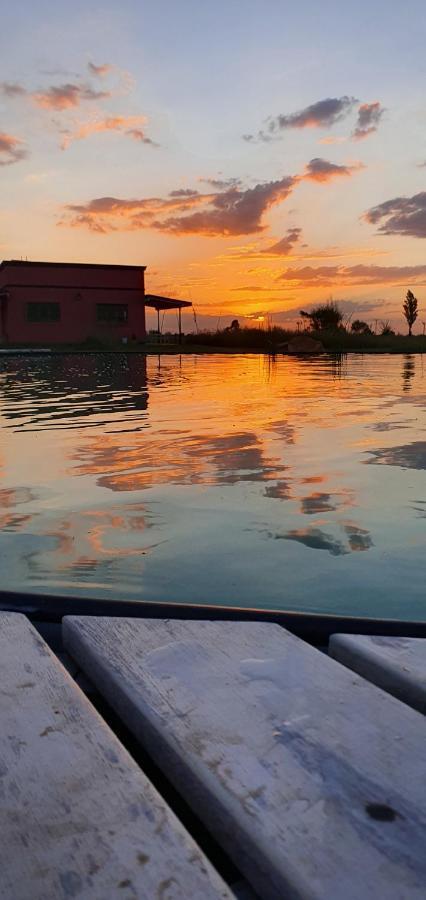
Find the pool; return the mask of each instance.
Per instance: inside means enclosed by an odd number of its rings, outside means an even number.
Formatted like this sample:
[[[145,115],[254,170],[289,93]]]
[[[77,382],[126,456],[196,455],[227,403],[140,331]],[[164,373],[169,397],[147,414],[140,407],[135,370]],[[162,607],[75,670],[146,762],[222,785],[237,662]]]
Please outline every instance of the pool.
[[[233,354],[144,357],[138,354],[59,355],[3,358],[0,363],[0,559],[3,589],[91,597],[218,604],[425,620],[426,468],[426,382],[423,355],[374,355],[322,356],[310,359]]]

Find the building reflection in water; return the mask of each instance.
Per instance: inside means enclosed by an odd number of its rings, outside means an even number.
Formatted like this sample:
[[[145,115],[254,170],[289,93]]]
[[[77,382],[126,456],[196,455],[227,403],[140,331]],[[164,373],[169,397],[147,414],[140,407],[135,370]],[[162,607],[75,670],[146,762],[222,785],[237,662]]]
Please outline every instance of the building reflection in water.
[[[148,407],[146,357],[138,354],[93,354],[73,355],[55,354],[47,358],[42,356],[9,358],[4,365],[0,385],[2,404],[1,411],[5,426],[27,430],[84,428],[92,424],[90,420],[95,420],[98,427],[107,426],[112,422],[117,424],[116,414],[126,424],[137,423],[143,426],[144,414]]]

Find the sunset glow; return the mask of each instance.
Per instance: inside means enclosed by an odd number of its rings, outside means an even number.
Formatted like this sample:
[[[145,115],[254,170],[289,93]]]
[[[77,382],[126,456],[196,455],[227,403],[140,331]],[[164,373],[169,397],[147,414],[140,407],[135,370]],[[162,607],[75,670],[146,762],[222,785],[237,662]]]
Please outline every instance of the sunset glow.
[[[178,4],[163,0],[151,6],[127,0],[118,8],[109,1],[96,11],[78,0],[71,11],[61,0],[55,5],[25,3],[4,13],[0,93],[1,108],[0,159],[2,186],[0,243],[2,258],[145,264],[147,290],[193,301],[199,327],[224,327],[237,317],[242,324],[296,324],[300,309],[333,296],[349,319],[387,320],[403,331],[402,300],[408,288],[414,289],[420,306],[426,302],[424,242],[426,235],[426,152],[424,140],[424,4],[416,0],[389,12],[389,4],[361,2],[350,14],[333,0],[327,5],[328,15],[319,22],[317,4],[311,0],[300,11],[277,1],[200,5],[191,0]],[[183,330],[194,330],[192,311],[183,313]],[[175,328],[175,313],[169,313],[164,327]]]

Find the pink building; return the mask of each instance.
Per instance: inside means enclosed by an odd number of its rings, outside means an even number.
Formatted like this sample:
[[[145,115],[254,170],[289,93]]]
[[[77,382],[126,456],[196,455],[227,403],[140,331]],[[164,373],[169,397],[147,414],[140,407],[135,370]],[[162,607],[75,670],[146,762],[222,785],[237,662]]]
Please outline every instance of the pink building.
[[[110,343],[144,340],[146,335],[145,318],[145,307],[149,305],[157,310],[158,320],[160,310],[179,309],[179,324],[181,308],[192,304],[186,302],[145,294],[144,279],[145,266],[133,266],[100,264],[36,262],[5,260],[0,265],[0,343],[26,345],[79,344],[91,338]]]

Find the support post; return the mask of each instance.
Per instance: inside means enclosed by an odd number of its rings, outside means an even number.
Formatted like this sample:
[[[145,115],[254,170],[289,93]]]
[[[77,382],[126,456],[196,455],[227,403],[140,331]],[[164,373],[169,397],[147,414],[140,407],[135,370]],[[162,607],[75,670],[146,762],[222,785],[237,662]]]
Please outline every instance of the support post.
[[[178,319],[179,343],[180,345],[182,342],[182,332],[181,313],[181,307],[179,307],[178,310]]]

